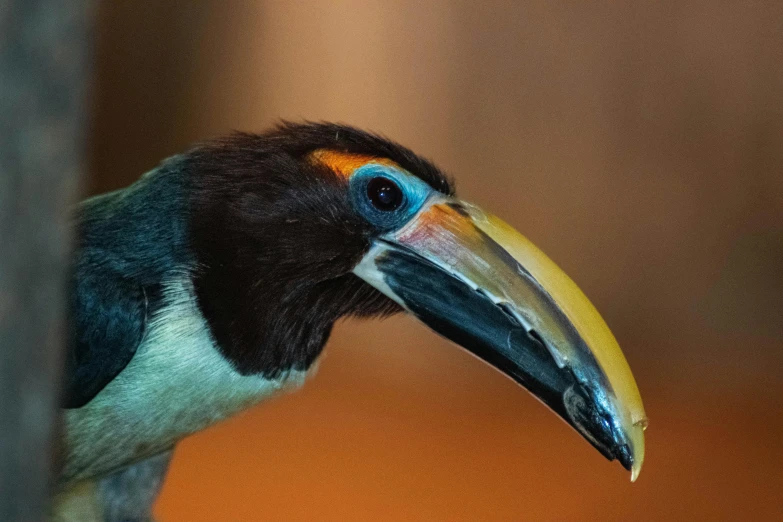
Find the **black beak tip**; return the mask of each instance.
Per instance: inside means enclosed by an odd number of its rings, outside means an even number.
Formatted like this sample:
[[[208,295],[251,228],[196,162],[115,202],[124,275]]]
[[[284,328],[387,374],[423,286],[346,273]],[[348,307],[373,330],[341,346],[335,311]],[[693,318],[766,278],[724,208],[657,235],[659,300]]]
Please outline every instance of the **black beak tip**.
[[[567,389],[564,395],[564,404],[567,415],[574,427],[601,453],[610,461],[617,459],[626,470],[632,471],[634,460],[630,445],[625,441],[625,437],[618,435],[612,425],[611,420],[596,407],[596,402],[593,395],[587,387],[577,385]]]
[[[629,471],[632,471],[634,460],[630,448],[628,444],[623,444],[617,446],[615,454],[616,457],[625,469]]]

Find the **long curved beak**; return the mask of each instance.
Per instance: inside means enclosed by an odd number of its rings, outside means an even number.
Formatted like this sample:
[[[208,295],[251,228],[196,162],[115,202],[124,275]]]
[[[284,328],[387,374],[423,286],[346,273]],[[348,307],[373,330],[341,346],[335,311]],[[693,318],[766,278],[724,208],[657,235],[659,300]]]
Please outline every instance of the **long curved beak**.
[[[473,353],[526,388],[574,428],[609,460],[618,459],[631,473],[633,482],[638,476],[644,459],[644,431],[647,421],[637,385],[619,346],[603,319],[573,281],[534,245],[504,222],[472,205],[443,196],[434,197],[405,227],[378,238],[353,272],[395,301],[437,332]]]

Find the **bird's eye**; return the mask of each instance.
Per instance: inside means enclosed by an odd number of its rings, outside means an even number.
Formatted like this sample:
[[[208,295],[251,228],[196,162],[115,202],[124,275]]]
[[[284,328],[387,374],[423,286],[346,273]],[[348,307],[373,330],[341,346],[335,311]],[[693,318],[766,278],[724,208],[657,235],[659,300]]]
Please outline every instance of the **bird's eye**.
[[[385,231],[397,228],[409,220],[422,206],[433,191],[425,182],[401,169],[375,163],[368,163],[357,169],[350,178],[349,196],[354,209],[367,221],[379,230]]]
[[[399,186],[391,179],[384,177],[375,177],[368,182],[367,187],[367,195],[370,201],[375,208],[384,212],[393,211],[400,207],[403,203],[404,197],[403,193]]]

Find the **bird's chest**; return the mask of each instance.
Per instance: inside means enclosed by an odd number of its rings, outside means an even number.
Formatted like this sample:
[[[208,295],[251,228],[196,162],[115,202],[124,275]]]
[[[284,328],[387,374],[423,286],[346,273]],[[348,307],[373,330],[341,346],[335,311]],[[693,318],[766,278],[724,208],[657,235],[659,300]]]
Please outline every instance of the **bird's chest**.
[[[102,474],[127,464],[169,449],[179,440],[286,389],[299,387],[304,381],[306,372],[289,371],[276,380],[254,375],[241,375],[223,358],[214,345],[206,324],[189,292],[169,289],[169,302],[151,322],[144,340],[128,366],[86,406],[65,412],[66,454],[61,480],[65,482]]]

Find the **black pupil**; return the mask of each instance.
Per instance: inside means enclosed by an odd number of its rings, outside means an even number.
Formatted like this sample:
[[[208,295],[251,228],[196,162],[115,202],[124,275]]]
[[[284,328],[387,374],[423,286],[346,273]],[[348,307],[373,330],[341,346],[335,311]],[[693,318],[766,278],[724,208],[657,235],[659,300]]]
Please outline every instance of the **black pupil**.
[[[384,211],[392,211],[398,208],[402,203],[403,199],[403,195],[398,185],[390,179],[383,177],[376,177],[371,180],[367,187],[368,196],[373,205],[378,209]]]

